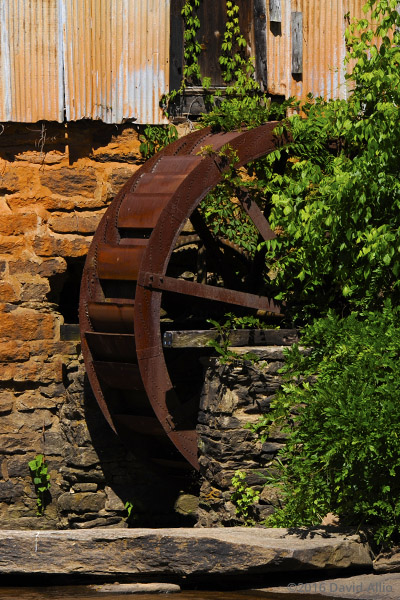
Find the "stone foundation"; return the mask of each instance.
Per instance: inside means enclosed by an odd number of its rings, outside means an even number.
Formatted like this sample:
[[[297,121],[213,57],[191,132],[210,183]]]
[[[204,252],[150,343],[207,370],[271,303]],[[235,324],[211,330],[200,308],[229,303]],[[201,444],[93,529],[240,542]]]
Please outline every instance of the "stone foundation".
[[[187,505],[181,498],[190,495],[192,484],[152,471],[127,452],[105,422],[85,382],[79,342],[63,337],[63,323],[77,324],[80,279],[86,254],[93,235],[105,210],[117,192],[142,163],[138,130],[131,124],[118,126],[85,121],[77,123],[6,124],[0,138],[0,529],[127,526],[125,502],[132,502],[131,521],[146,526],[174,526],[193,523],[193,517],[186,517]],[[27,463],[40,453],[45,453],[51,480],[51,486],[44,517],[36,517],[36,495]]]
[[[272,433],[269,439],[263,443],[257,440],[255,435],[246,425],[257,421],[262,414],[268,412],[272,398],[281,385],[281,377],[278,372],[283,365],[284,355],[284,347],[272,346],[264,348],[250,349],[259,355],[260,362],[237,361],[229,364],[220,364],[217,359],[211,359],[207,368],[200,406],[198,430],[202,481],[197,527],[230,526],[248,524],[249,520],[255,523],[262,523],[273,511],[279,500],[277,492],[270,488],[265,488],[266,477],[273,475],[272,462],[284,443],[284,434],[278,430]],[[232,498],[233,491],[232,478],[238,470],[245,473],[247,485],[260,493],[259,501],[251,507],[247,518],[237,510]]]

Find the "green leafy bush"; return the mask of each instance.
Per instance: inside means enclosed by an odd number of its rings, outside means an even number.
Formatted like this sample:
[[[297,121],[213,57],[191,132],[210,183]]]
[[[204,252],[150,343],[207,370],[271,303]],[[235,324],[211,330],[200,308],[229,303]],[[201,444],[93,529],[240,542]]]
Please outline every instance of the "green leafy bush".
[[[303,319],[322,314],[333,307],[337,312],[378,308],[387,296],[396,304],[400,301],[399,288],[400,260],[399,244],[400,222],[400,181],[399,176],[400,154],[400,17],[394,0],[370,0],[365,9],[372,8],[372,18],[379,23],[373,28],[365,18],[347,32],[348,60],[354,60],[354,67],[348,79],[353,90],[348,100],[326,100],[310,98],[303,108],[306,118],[294,114],[284,126],[292,133],[293,141],[285,150],[287,160],[284,174],[274,174],[265,160],[266,189],[271,194],[272,204],[270,219],[273,227],[280,228],[281,236],[267,244],[267,259],[275,269],[276,276],[273,283],[279,298],[286,299],[294,314]],[[272,162],[283,150],[279,150],[268,158]]]
[[[143,134],[140,134],[139,139],[141,143],[139,149],[143,158],[148,159],[169,144],[177,140],[178,138],[178,133],[176,127],[171,124],[165,126],[161,125],[148,125],[144,130]]]
[[[348,77],[348,86],[352,90],[347,100],[327,100],[310,96],[302,107],[291,98],[283,105],[273,104],[259,89],[242,93],[248,88],[239,77],[236,82],[236,91],[202,119],[216,129],[228,130],[243,127],[253,127],[272,119],[283,119],[275,131],[283,139],[276,151],[248,166],[249,179],[233,171],[210,199],[212,218],[220,224],[228,217],[233,230],[232,208],[228,200],[233,187],[244,186],[253,194],[278,237],[264,244],[267,277],[266,282],[271,294],[278,300],[285,300],[288,319],[304,323],[315,317],[326,314],[331,307],[339,314],[348,314],[353,310],[373,310],[379,308],[385,298],[391,298],[394,304],[400,303],[400,219],[400,68],[400,18],[396,0],[369,0],[365,10],[372,10],[371,23],[364,18],[347,30],[348,60],[354,65]],[[300,109],[299,113],[284,119],[288,106]],[[246,244],[254,252],[254,244],[247,235]],[[287,133],[293,140],[283,145]]]
[[[288,434],[286,446],[280,454],[278,483],[283,489],[284,505],[269,519],[269,525],[293,526],[318,524],[328,512],[339,515],[341,523],[373,528],[377,542],[382,542],[395,538],[400,531],[400,309],[386,302],[382,312],[369,312],[361,315],[354,313],[342,319],[332,313],[304,329],[303,342],[312,346],[310,354],[303,355],[296,346],[288,352],[284,369],[286,382],[276,400],[271,414],[267,415],[256,427],[259,434],[265,436],[270,423],[281,425]]]

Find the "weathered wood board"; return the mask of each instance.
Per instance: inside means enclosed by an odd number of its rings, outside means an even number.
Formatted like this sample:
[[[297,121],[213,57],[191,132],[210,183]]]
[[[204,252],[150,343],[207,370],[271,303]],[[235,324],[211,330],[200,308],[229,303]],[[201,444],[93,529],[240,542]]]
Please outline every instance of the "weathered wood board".
[[[267,90],[267,25],[266,4],[266,0],[254,0],[254,33],[256,53],[255,52],[256,68],[256,73],[257,79],[265,91]]]
[[[292,12],[291,17],[292,50],[292,74],[297,75],[302,74],[303,70],[303,14],[300,12]]]
[[[290,345],[299,341],[298,331],[294,329],[273,329],[259,330],[242,329],[238,330],[231,330],[229,334],[229,345],[233,347],[249,346]],[[191,348],[206,347],[211,340],[217,340],[221,337],[218,331],[214,330],[190,330],[186,331],[166,331],[163,336],[163,348]]]
[[[270,20],[270,22],[279,22],[279,24],[282,20],[281,0],[269,0]]]

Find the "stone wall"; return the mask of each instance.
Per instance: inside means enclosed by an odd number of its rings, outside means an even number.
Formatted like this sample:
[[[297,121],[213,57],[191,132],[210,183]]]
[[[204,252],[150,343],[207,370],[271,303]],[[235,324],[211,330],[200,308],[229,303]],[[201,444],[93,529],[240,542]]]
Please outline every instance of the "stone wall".
[[[111,126],[93,122],[66,124],[5,124],[0,138],[0,528],[19,528],[84,527],[126,525],[125,501],[133,502],[133,516],[143,525],[167,525],[192,522],[178,516],[174,509],[180,490],[189,491],[181,481],[166,481],[166,477],[145,468],[121,446],[105,422],[88,389],[84,390],[84,370],[80,358],[79,342],[62,339],[62,323],[77,323],[79,287],[84,260],[93,235],[103,214],[115,194],[141,164],[138,133],[134,125]],[[51,495],[44,517],[36,518],[36,497],[28,466],[29,461],[42,451],[46,455],[51,477]]]
[[[200,402],[199,423],[197,427],[199,435],[199,446],[202,483],[200,492],[197,527],[230,526],[247,524],[244,516],[236,511],[236,506],[232,501],[233,487],[232,478],[238,470],[245,473],[247,485],[260,493],[259,501],[250,508],[249,520],[259,524],[271,514],[279,501],[279,496],[276,490],[265,487],[266,477],[274,474],[272,464],[275,457],[284,444],[284,434],[276,428],[265,443],[259,441],[246,425],[257,421],[262,414],[268,412],[271,402],[282,381],[278,371],[283,366],[284,354],[284,346],[271,346],[251,350],[260,356],[260,362],[238,361],[222,365],[217,359],[210,359],[206,372],[203,391]]]
[[[134,125],[110,126],[99,123],[83,122],[67,124],[7,124],[0,135],[0,529],[128,527],[125,503],[132,502],[131,524],[139,526],[174,526],[194,524],[198,481],[193,472],[183,476],[157,471],[126,451],[104,420],[87,384],[78,338],[63,336],[63,323],[76,324],[80,281],[84,260],[93,235],[104,212],[117,191],[141,164],[138,133]],[[283,357],[281,348],[276,347],[263,352],[266,363],[262,369],[247,363],[224,365],[213,362],[208,366],[199,419],[202,482],[198,525],[230,525],[241,522],[231,501],[231,478],[237,469],[246,471],[248,484],[261,489],[262,480],[259,473],[266,469],[283,441],[279,433],[266,444],[255,443],[251,431],[242,427],[267,408],[272,395],[279,385],[278,371]],[[40,453],[45,453],[50,475],[51,485],[44,516],[36,517],[36,494],[27,463]],[[254,518],[259,521],[271,511],[276,498],[264,492],[254,511]]]

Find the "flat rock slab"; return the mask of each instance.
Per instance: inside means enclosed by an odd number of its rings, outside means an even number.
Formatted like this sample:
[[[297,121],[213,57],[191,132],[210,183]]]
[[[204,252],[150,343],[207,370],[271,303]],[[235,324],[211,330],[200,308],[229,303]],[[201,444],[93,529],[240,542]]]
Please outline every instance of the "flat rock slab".
[[[294,532],[282,529],[248,528],[235,527],[231,528],[177,529],[104,529],[51,531],[0,531],[0,573],[15,574],[26,574],[121,575],[150,578],[166,575],[170,577],[216,575],[247,575],[305,570],[328,569],[355,569],[372,570],[371,554],[368,544],[361,541],[358,535],[350,535],[330,533],[324,528],[316,530],[299,529]]]
[[[375,573],[381,573],[400,572],[400,547],[396,547],[387,552],[378,555],[374,561],[373,568]]]
[[[307,600],[328,598],[326,599],[339,598],[349,600],[400,600],[400,574],[394,573],[385,575],[369,574],[304,583],[299,583],[297,579],[293,582],[284,586],[263,588],[262,590],[258,590],[266,593],[268,600],[272,599],[277,600],[281,597],[284,599],[286,595],[290,594],[290,599],[297,596],[306,595]]]
[[[109,594],[146,594],[169,593],[178,593],[182,590],[179,585],[167,583],[134,583],[130,584],[107,584],[100,586],[94,586],[94,588],[97,592],[101,592]]]

